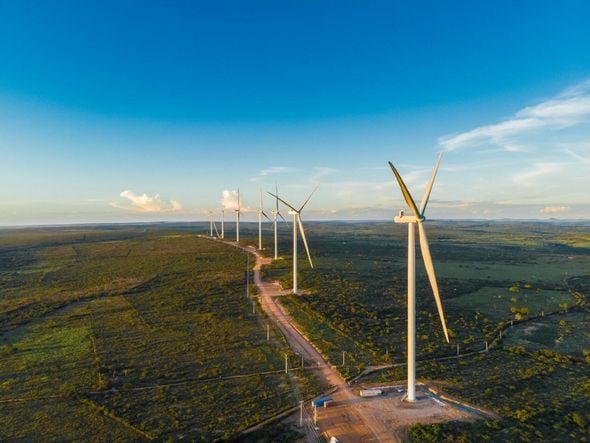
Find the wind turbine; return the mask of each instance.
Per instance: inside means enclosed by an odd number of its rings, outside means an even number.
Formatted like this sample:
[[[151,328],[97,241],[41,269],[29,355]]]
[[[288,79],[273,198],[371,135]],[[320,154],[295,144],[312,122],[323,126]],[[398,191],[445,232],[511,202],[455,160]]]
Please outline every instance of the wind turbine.
[[[239,190],[238,188],[237,195],[238,199],[237,200],[237,209],[235,209],[236,215],[236,242],[239,243],[239,230],[240,210],[240,201]]]
[[[278,187],[275,184],[275,193],[276,209],[274,209],[270,212],[274,215],[274,260],[278,260],[278,248],[277,243],[278,245],[277,237],[278,239],[277,232],[277,217],[281,217],[284,221],[286,221],[282,215],[279,211]]]
[[[312,191],[307,199],[299,209],[296,209],[291,205],[276,195],[269,192],[270,194],[290,208],[288,214],[293,216],[293,293],[297,294],[298,290],[297,281],[297,229],[301,234],[307,254],[310,265],[313,269],[313,263],[310,254],[300,214],[303,209],[309,201],[319,186],[315,186],[317,187]]]
[[[213,237],[213,212],[211,211],[209,211],[210,225],[210,237]]]
[[[259,243],[258,250],[262,250],[262,216],[263,216],[270,221],[271,221],[269,217],[267,215],[263,210],[262,190],[261,192],[260,190],[260,205],[258,211],[259,236]]]
[[[408,337],[407,370],[408,374],[407,385],[407,400],[411,402],[416,401],[415,388],[415,353],[416,322],[415,277],[415,225],[418,225],[421,252],[430,284],[433,292],[446,341],[449,342],[449,338],[442,306],[429,247],[423,224],[425,220],[424,214],[442,156],[440,154],[428,183],[419,208],[416,205],[400,175],[391,162],[389,164],[401,189],[404,198],[414,215],[408,216],[401,211],[399,215],[394,218],[395,223],[408,223]]]
[[[224,209],[221,209],[221,239],[224,239]]]

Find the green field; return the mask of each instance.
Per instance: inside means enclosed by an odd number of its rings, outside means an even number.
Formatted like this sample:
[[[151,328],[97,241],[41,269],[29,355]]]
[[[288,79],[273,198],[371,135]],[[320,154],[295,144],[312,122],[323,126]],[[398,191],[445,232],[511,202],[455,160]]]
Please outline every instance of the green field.
[[[273,424],[245,437],[239,432],[323,389],[310,374],[282,373],[283,352],[289,352],[280,334],[273,328],[270,342],[266,342],[266,318],[252,312],[252,301],[245,298],[245,255],[232,247],[194,235],[208,227],[177,224],[0,230],[0,423],[0,440],[94,440],[98,441],[175,440],[293,441],[300,435],[288,427]],[[588,441],[590,375],[587,296],[590,292],[590,248],[586,247],[588,225],[539,223],[430,222],[429,237],[452,343],[445,344],[429,285],[419,264],[417,279],[418,311],[418,359],[455,355],[458,343],[463,354],[481,349],[505,330],[488,354],[476,354],[455,360],[419,363],[418,374],[454,396],[496,411],[502,420],[415,427],[408,432],[413,441],[523,441],[568,439]],[[307,293],[281,299],[296,321],[333,364],[340,366],[345,351],[344,376],[354,376],[371,364],[404,362],[406,341],[406,232],[392,223],[307,223],[308,238],[314,259],[313,271],[300,256],[300,285]],[[291,286],[290,225],[281,223],[279,251],[284,258],[263,269],[263,279],[279,279],[287,289]],[[386,383],[405,378],[403,366],[373,374],[367,381]],[[255,243],[256,226],[243,224],[243,243]],[[266,226],[266,254],[271,253],[270,226]],[[292,366],[297,364],[295,356],[289,354]]]
[[[578,359],[583,359],[590,363],[590,313],[584,311],[580,312],[576,311],[556,316],[546,317],[525,323],[517,325],[509,331],[504,340],[505,346],[520,346],[529,351],[535,351],[543,349],[548,349],[561,354],[570,355]]]
[[[590,276],[590,250],[584,246],[588,225],[542,223],[474,222],[429,222],[429,239],[446,316],[453,343],[447,345],[444,341],[434,301],[418,253],[417,282],[418,323],[418,354],[422,359],[455,353],[457,342],[465,352],[483,349],[486,341],[491,341],[506,321],[554,312],[577,304],[571,286],[576,279]],[[346,374],[353,374],[366,365],[401,361],[405,358],[406,328],[406,231],[391,223],[308,223],[308,236],[315,262],[313,271],[301,260],[301,285],[309,294],[288,301],[290,309],[305,312],[313,321],[317,332],[309,331],[316,341],[326,341],[327,328],[338,332],[327,341],[326,354],[336,365],[342,360],[337,349],[350,351],[355,368],[344,368]],[[281,280],[286,287],[290,287],[290,262],[287,255],[286,259],[275,263],[264,271],[266,278]],[[291,247],[285,237],[279,248],[287,254]],[[360,343],[351,349],[351,343]]]
[[[0,440],[73,440],[112,441],[184,439],[199,441],[227,439],[320,389],[310,375],[283,374],[283,352],[289,352],[280,334],[273,327],[270,342],[266,341],[266,323],[262,317],[252,314],[252,302],[245,297],[245,254],[233,248],[180,230],[141,226],[135,227],[0,230]],[[292,366],[298,361],[292,354]]]
[[[483,287],[471,293],[453,298],[447,301],[446,306],[452,311],[468,310],[477,311],[486,317],[496,321],[514,319],[514,313],[510,309],[526,308],[530,316],[536,316],[548,312],[553,312],[563,309],[562,305],[566,304],[570,307],[575,304],[575,299],[569,292],[565,291],[519,288],[513,285],[514,289],[499,287]]]
[[[432,295],[422,268],[418,264],[417,281],[418,318],[418,360],[455,355],[458,343],[462,353],[481,350],[505,328],[503,336],[487,354],[475,354],[458,359],[418,363],[418,377],[429,379],[449,394],[497,412],[502,420],[422,426],[411,429],[408,436],[413,441],[577,441],[590,441],[590,390],[589,314],[585,300],[590,292],[590,249],[587,245],[588,224],[481,222],[431,222],[428,228],[431,249],[451,338],[450,346],[444,342]],[[301,261],[302,286],[308,294],[285,299],[284,304],[333,364],[340,364],[342,349],[350,356],[342,371],[346,376],[356,374],[367,365],[388,362],[398,363],[405,361],[406,325],[406,232],[391,223],[307,223],[308,239],[315,258],[315,269],[311,270]],[[397,367],[371,375],[366,381],[384,384],[405,379],[405,367]],[[279,278],[289,288],[290,264],[288,258],[264,271],[268,278]]]

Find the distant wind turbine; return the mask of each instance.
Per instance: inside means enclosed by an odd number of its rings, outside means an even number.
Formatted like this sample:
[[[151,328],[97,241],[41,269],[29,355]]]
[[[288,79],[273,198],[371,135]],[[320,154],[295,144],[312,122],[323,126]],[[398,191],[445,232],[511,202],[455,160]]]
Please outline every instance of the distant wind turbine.
[[[239,243],[239,231],[240,211],[240,197],[239,190],[238,188],[237,195],[237,209],[235,209],[236,215],[236,242]]]
[[[297,209],[276,195],[269,192],[270,194],[290,208],[288,214],[293,216],[293,293],[297,294],[298,290],[297,281],[297,232],[299,228],[307,254],[310,265],[313,269],[313,263],[310,254],[301,218],[300,213],[309,201],[318,188],[320,186],[316,186],[316,188],[312,191],[307,199],[299,209]]]
[[[210,225],[210,237],[213,237],[213,211],[209,211]]]
[[[407,385],[407,400],[411,402],[416,401],[415,386],[415,371],[416,351],[415,347],[416,329],[415,270],[415,225],[418,224],[420,246],[426,270],[433,292],[446,341],[449,342],[448,333],[430,251],[423,223],[425,219],[424,215],[435,178],[442,157],[442,153],[438,159],[426,188],[419,210],[400,175],[391,162],[389,164],[401,189],[404,198],[414,215],[405,217],[402,210],[393,220],[397,223],[408,223],[408,275],[407,279],[408,291],[408,333],[407,370],[408,374]]]
[[[267,215],[263,210],[263,206],[262,191],[260,191],[260,205],[258,210],[258,214],[259,236],[259,243],[258,250],[262,250],[262,216],[263,216],[270,221],[271,221],[269,217]]]
[[[277,223],[279,215],[283,221],[286,221],[279,210],[278,188],[275,184],[275,194],[276,208],[271,211],[274,217],[274,259],[277,260],[278,258],[278,248]]]

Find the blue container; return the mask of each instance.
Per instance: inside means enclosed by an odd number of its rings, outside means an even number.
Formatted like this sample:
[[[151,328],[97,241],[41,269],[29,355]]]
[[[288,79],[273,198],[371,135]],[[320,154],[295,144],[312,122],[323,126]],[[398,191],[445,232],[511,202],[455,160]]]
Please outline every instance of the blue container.
[[[325,402],[331,401],[334,400],[330,397],[323,397],[323,398],[312,400],[311,405],[316,408],[321,407],[323,406]]]

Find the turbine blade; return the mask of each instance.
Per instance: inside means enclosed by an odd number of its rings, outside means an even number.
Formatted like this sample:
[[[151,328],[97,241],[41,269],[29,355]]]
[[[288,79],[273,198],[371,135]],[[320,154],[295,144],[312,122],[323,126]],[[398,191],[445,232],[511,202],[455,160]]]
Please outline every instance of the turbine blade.
[[[278,216],[280,216],[280,217],[284,222],[288,222],[287,221],[280,212],[277,212]]]
[[[268,221],[272,221],[264,211],[261,212],[261,213]]]
[[[309,262],[312,268],[314,267],[313,264],[308,246],[303,226],[300,216],[297,213],[297,221],[300,233],[303,240]]]
[[[285,201],[276,195],[269,192],[267,193],[279,200],[284,204],[294,211],[297,212],[295,208]]]
[[[416,205],[403,180],[400,175],[391,162],[388,162],[399,184],[402,191],[403,196],[406,202],[413,212],[415,216],[419,219],[421,218],[420,214]]]
[[[279,208],[278,199],[278,186],[275,184],[276,203],[276,210],[278,213]]]
[[[446,341],[449,342],[449,339],[443,310],[441,300],[435,275],[434,268],[425,231],[423,225],[420,221],[418,224],[420,244],[421,251],[427,273],[433,292],[438,311]]]
[[[424,193],[419,210],[421,215],[423,216],[428,202],[433,185],[442,157],[442,151],[439,155],[431,176]]]
[[[317,190],[319,187],[319,185],[318,184],[310,194],[306,201],[303,204],[297,212],[300,213],[309,201],[313,195]]]

